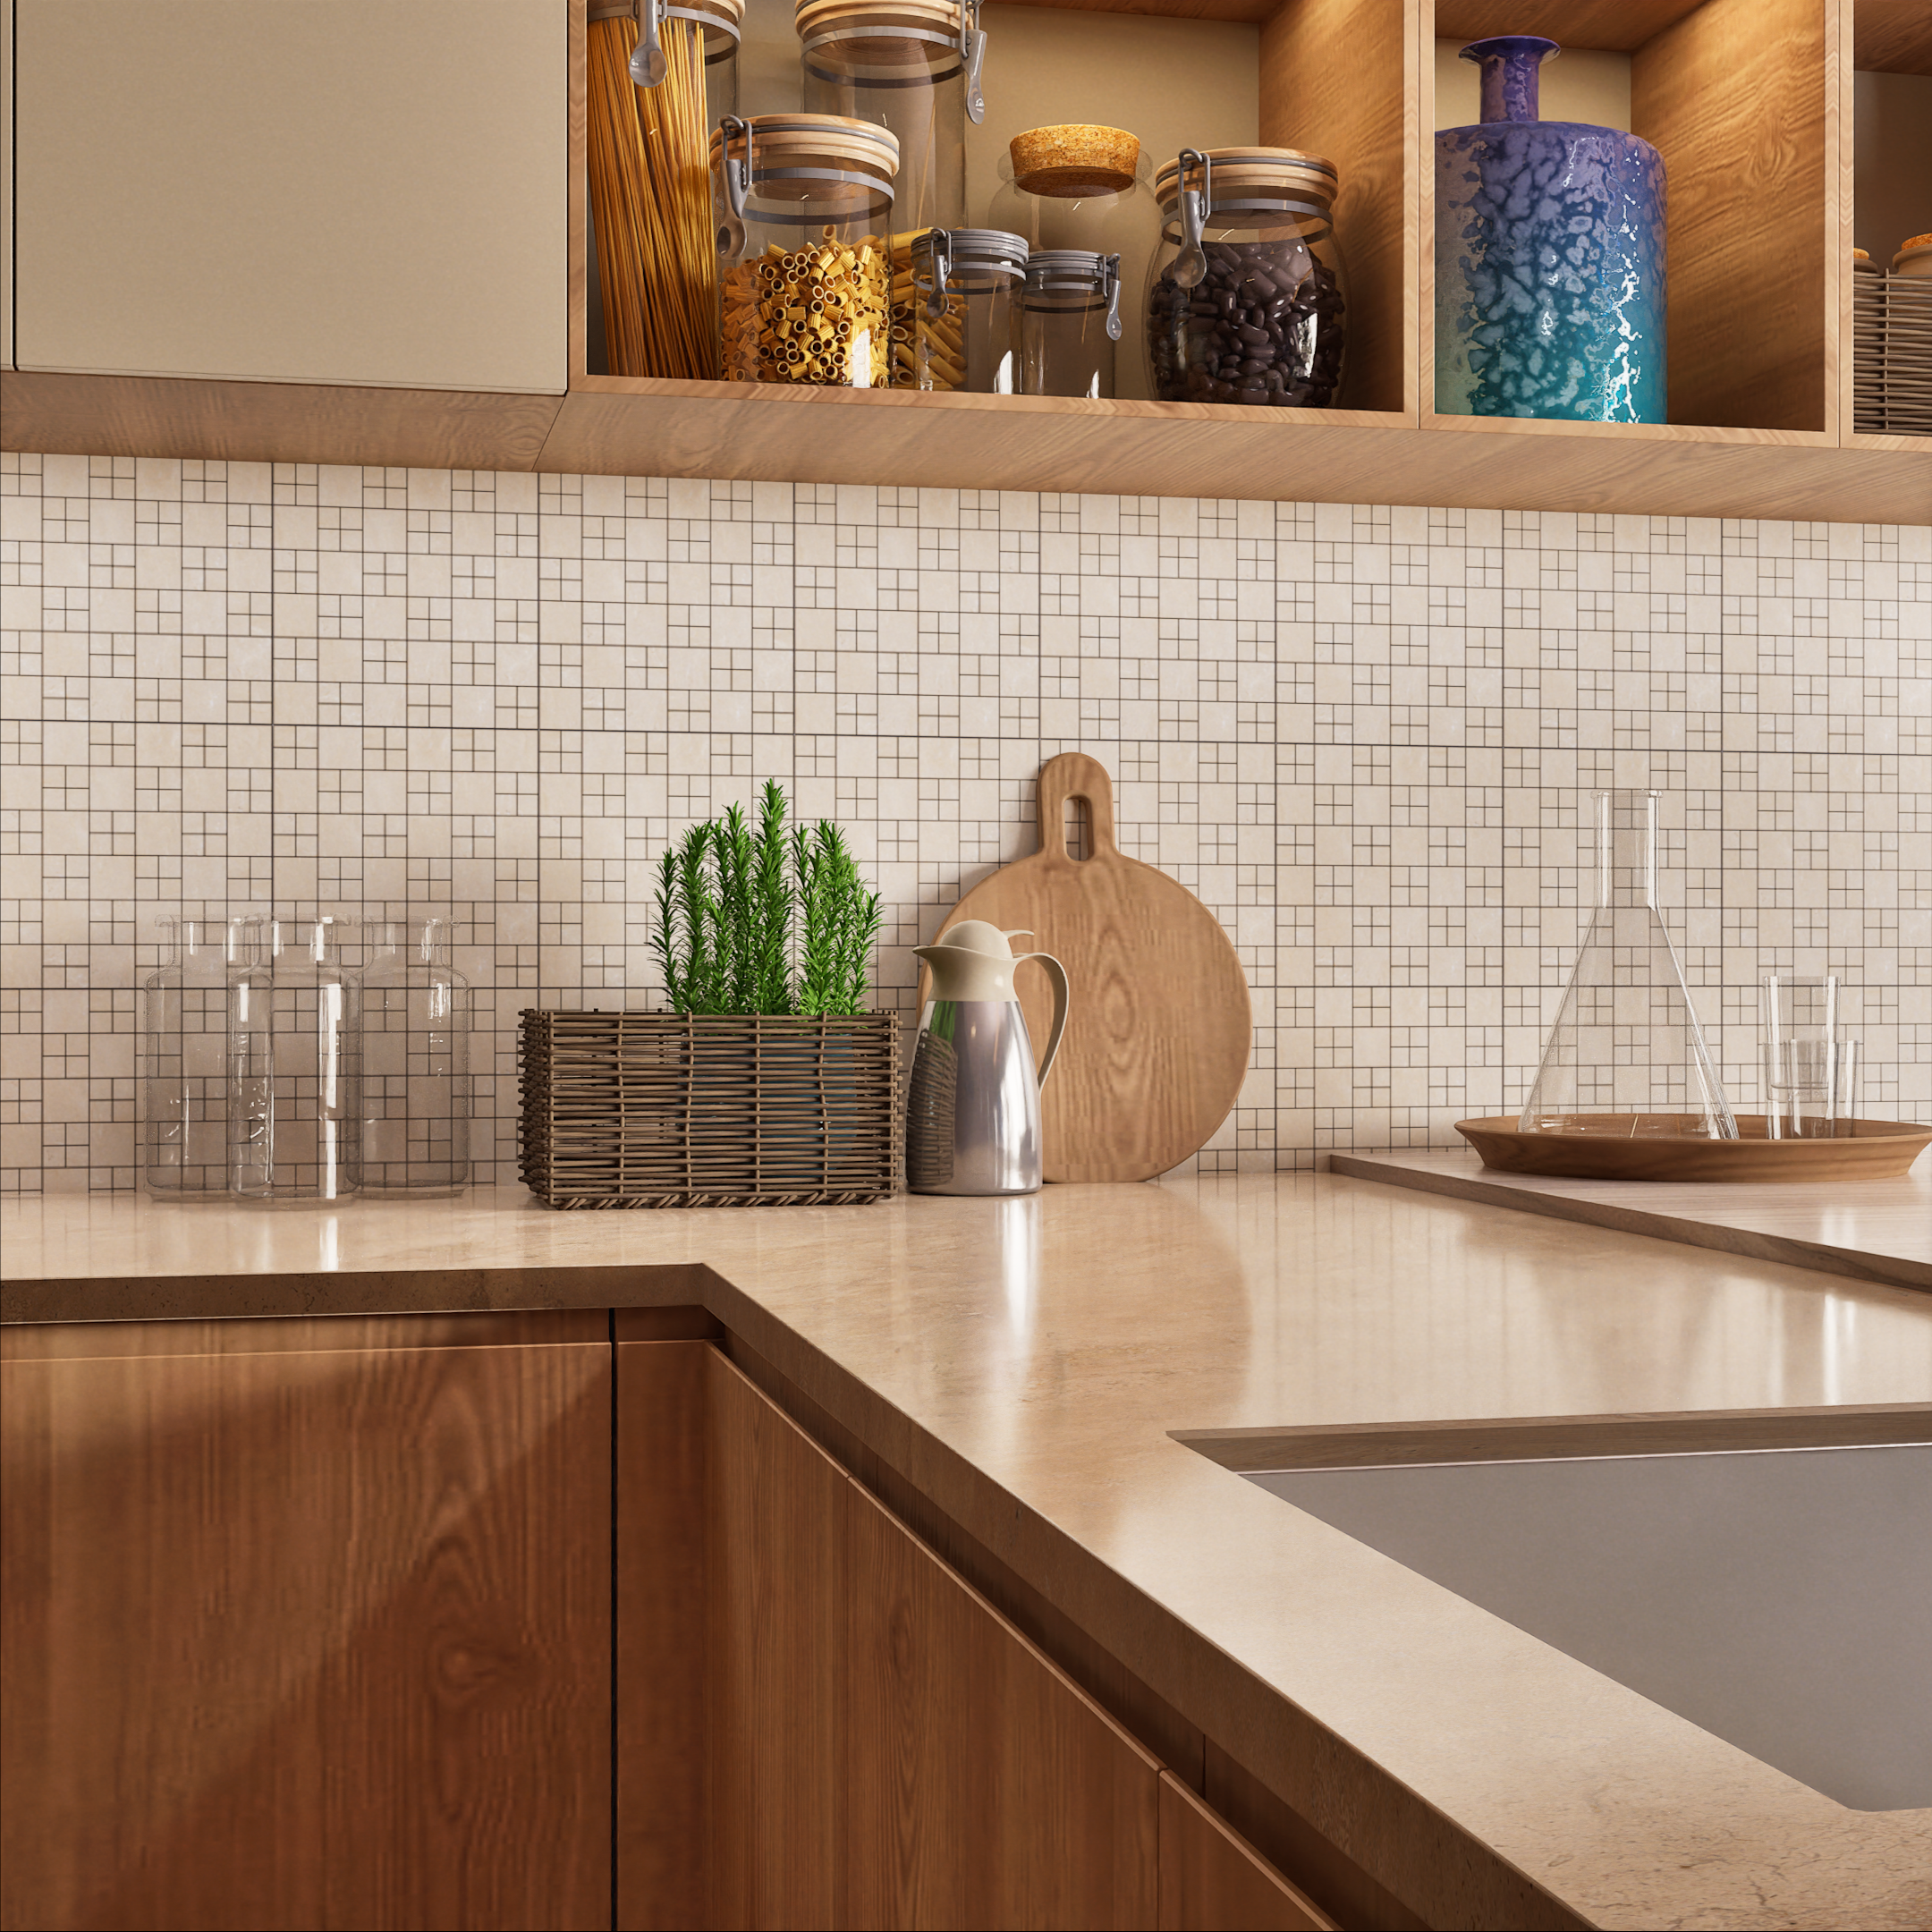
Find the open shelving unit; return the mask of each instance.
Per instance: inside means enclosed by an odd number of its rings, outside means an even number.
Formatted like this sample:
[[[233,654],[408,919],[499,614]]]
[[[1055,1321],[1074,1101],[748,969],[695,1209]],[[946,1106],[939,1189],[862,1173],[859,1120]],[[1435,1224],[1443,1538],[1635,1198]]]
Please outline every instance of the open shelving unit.
[[[1257,29],[1259,140],[1328,155],[1341,171],[1336,226],[1351,274],[1351,339],[1343,407],[1322,411],[638,379],[592,374],[587,366],[585,0],[564,0],[553,17],[568,37],[567,377],[561,395],[70,373],[71,365],[3,374],[6,447],[55,452],[957,487],[1863,521],[1932,521],[1932,437],[1855,434],[1851,406],[1853,72],[1861,68],[1932,76],[1932,4],[1927,0],[1070,0],[1062,17],[1094,39],[1094,65],[1159,85],[1164,70],[1108,26],[1127,13]],[[1631,129],[1658,145],[1668,166],[1670,422],[1655,427],[1441,416],[1434,411],[1433,193],[1436,41],[1528,30],[1628,59]]]
[[[1932,519],[1932,438],[1853,436],[1850,422],[1850,212],[1852,0],[1084,0],[1083,10],[1258,23],[1261,140],[1320,151],[1336,161],[1343,185],[1335,214],[1353,284],[1347,407],[1321,411],[1118,401],[860,392],[591,376],[584,368],[580,90],[574,101],[572,383],[537,462],[538,470],[956,487],[1880,521]],[[1670,169],[1670,424],[1641,427],[1436,415],[1433,408],[1434,40],[1530,30],[1631,56],[1632,129],[1659,147]],[[1858,0],[1864,34],[1894,63],[1932,60],[1932,9],[1911,0]]]

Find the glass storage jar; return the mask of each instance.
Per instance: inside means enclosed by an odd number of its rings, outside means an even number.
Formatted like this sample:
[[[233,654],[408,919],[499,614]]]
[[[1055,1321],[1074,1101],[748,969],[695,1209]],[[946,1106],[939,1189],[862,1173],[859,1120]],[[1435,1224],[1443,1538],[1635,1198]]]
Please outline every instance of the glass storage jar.
[[[987,39],[979,26],[979,0],[797,0],[796,24],[801,44],[803,111],[872,122],[893,131],[899,147],[894,210],[902,229],[960,225],[965,219],[965,123],[981,121],[985,111],[979,80]]]
[[[1099,125],[1071,124],[1037,128],[1013,137],[997,164],[1001,185],[990,202],[987,222],[991,228],[1021,235],[1031,251],[1073,249],[1126,255],[1140,238],[1146,226],[1140,199],[1148,178],[1148,164],[1137,137],[1124,131]]]
[[[1017,392],[1021,318],[1028,250],[1021,237],[987,229],[934,230],[924,232],[912,242],[905,307],[910,323],[895,326],[895,380],[902,388],[1010,394]],[[911,341],[896,340],[897,326],[907,326]],[[894,309],[900,309],[901,288],[895,279]]]
[[[331,1200],[352,1195],[360,1185],[362,1122],[360,1088],[360,977],[345,962],[345,922],[326,918],[310,921],[268,921],[264,938],[230,979],[228,1009],[228,1147],[230,1191],[236,1196],[266,1201]]]
[[[1021,392],[1026,394],[1099,398],[1114,396],[1115,347],[1121,334],[1118,255],[1075,250],[1050,250],[1033,253],[1028,261],[1021,332]]]
[[[178,1199],[225,1198],[227,1191],[226,1027],[229,976],[246,958],[253,922],[166,918],[160,921],[166,950],[161,965],[143,981],[141,1029],[142,1165],[148,1187],[157,1197]]]
[[[878,389],[890,386],[892,371],[890,233],[898,144],[889,130],[836,115],[726,116],[711,140],[711,160],[719,214],[719,326],[724,378]]]
[[[366,1192],[421,1195],[459,1192],[470,1179],[471,999],[468,982],[449,962],[451,921],[433,917],[417,925],[383,923],[362,977],[362,1186]]]
[[[1339,180],[1332,162],[1284,148],[1185,151],[1156,173],[1155,193],[1161,210],[1160,238],[1149,267],[1147,312],[1148,348],[1155,395],[1163,400],[1323,408],[1335,402],[1342,383],[1346,329],[1345,273],[1334,234],[1333,203]]]
[[[586,263],[590,336],[585,347],[594,369],[618,375],[707,379],[716,377],[715,224],[708,167],[709,133],[719,119],[736,112],[738,48],[745,0],[591,0],[587,31],[587,170],[594,243]]]

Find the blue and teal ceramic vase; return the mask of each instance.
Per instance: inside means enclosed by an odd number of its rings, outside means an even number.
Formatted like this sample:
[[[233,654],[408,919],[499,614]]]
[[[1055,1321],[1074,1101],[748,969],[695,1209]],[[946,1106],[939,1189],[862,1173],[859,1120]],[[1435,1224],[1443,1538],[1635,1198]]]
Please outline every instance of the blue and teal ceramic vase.
[[[1476,41],[1461,51],[1480,68],[1481,123],[1436,133],[1436,411],[1443,413],[1650,423],[1665,422],[1665,177],[1662,157],[1649,143],[1623,131],[1594,125],[1538,121],[1538,70],[1558,44],[1538,36],[1507,36]]]

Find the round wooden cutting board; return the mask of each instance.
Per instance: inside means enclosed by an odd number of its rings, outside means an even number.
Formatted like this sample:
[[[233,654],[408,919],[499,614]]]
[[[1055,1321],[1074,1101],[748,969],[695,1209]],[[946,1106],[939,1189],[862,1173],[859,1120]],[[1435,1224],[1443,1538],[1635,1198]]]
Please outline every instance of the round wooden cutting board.
[[[1249,989],[1234,948],[1216,918],[1178,882],[1116,849],[1110,776],[1100,764],[1080,753],[1052,758],[1038,777],[1039,852],[1003,869],[969,893],[939,929],[972,919],[1031,933],[1013,948],[1050,953],[1064,964],[1071,985],[1070,1012],[1060,1052],[1042,1094],[1044,1174],[1048,1182],[1122,1182],[1150,1179],[1188,1159],[1215,1133],[1234,1103],[1247,1068],[1253,1032]],[[1018,974],[1022,1008],[1036,1050],[1046,1038],[1053,1008],[1046,975],[1038,969]],[[1077,860],[1065,848],[1065,805],[1084,799],[1091,819],[1091,856]]]

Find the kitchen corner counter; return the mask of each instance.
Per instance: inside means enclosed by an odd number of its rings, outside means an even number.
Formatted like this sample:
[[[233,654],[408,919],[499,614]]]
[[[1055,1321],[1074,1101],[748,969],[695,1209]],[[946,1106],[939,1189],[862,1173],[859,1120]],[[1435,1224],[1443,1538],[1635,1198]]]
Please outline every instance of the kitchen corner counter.
[[[1851,1811],[1182,1445],[1170,1432],[1932,1402],[1932,1300],[1910,1289],[1334,1174],[1057,1189],[1013,1201],[897,1199],[871,1208],[551,1214],[510,1187],[424,1204],[363,1201],[339,1211],[174,1206],[122,1197],[56,1196],[0,1208],[4,1319],[19,1323],[702,1304],[826,1413],[1433,1924],[1932,1928],[1932,1810]]]

